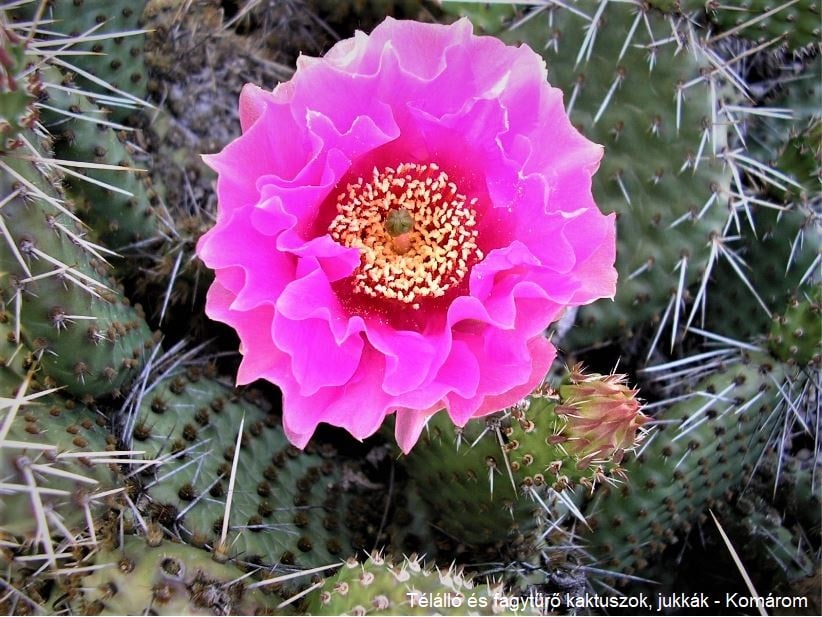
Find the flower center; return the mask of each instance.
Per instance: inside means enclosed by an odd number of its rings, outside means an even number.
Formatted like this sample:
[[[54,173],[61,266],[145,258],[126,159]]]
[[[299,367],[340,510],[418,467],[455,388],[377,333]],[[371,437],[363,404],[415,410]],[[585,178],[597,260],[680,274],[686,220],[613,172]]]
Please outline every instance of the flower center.
[[[418,310],[420,299],[440,297],[463,280],[473,264],[482,259],[483,255],[477,244],[475,198],[469,200],[436,164],[401,163],[397,168],[374,169],[372,179],[367,182],[360,178],[337,197],[337,215],[329,225],[329,233],[335,241],[347,247],[360,249],[361,261],[353,276],[355,291],[372,297],[398,300]]]

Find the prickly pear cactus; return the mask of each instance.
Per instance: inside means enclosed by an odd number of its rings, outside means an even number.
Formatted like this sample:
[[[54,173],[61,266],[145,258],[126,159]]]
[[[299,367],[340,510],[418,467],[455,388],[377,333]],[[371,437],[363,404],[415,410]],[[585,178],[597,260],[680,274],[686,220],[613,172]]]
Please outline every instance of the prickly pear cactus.
[[[54,157],[80,165],[64,178],[67,191],[73,199],[76,211],[106,245],[119,251],[139,243],[158,239],[165,228],[155,211],[157,196],[147,172],[134,157],[139,136],[136,132],[106,120],[104,110],[77,89],[77,85],[66,79],[59,79],[59,73],[52,67],[46,71],[49,78],[41,104],[49,107],[42,112],[42,122],[54,137]],[[70,110],[70,116],[62,110]]]
[[[0,193],[7,196],[1,214],[5,231],[3,249],[0,253],[0,300],[15,319],[15,329],[28,349],[37,354],[44,376],[74,395],[91,398],[115,394],[136,375],[144,358],[155,342],[139,306],[132,306],[107,275],[106,251],[84,237],[84,231],[76,216],[65,207],[59,178],[44,160],[47,154],[39,148],[39,137],[33,133],[20,134],[27,142],[26,151],[31,160],[6,156],[0,162],[4,174],[0,178]]]
[[[811,292],[806,288],[813,285],[813,275],[820,252],[820,217],[813,209],[799,203],[786,210],[765,210],[756,213],[757,237],[747,236],[727,243],[723,247],[728,257],[717,261],[711,271],[712,286],[721,293],[711,293],[705,302],[707,309],[702,309],[694,319],[694,323],[713,332],[733,334],[738,340],[751,340],[762,339],[768,336],[774,316],[782,312],[790,298],[803,297]]]
[[[622,475],[621,461],[626,451],[634,449],[643,439],[642,425],[647,421],[636,398],[636,391],[626,387],[624,375],[585,374],[580,366],[575,366],[558,390],[545,392],[528,398],[503,414],[486,420],[472,420],[462,428],[455,428],[444,414],[433,417],[422,442],[406,459],[406,467],[423,500],[429,503],[437,527],[462,542],[499,548],[502,542],[517,537],[520,544],[534,541],[528,539],[553,512],[549,505],[560,500],[559,493],[579,487],[586,491]]]
[[[710,374],[678,402],[656,417],[658,428],[636,457],[624,463],[626,481],[621,485],[602,487],[586,510],[589,532],[584,534],[592,554],[606,569],[633,575],[645,570],[667,547],[678,542],[681,534],[707,521],[707,510],[729,497],[754,470],[760,458],[771,445],[769,436],[779,418],[778,409],[783,415],[791,414],[783,385],[804,378],[765,355],[756,353],[731,362]]]
[[[68,73],[73,73],[82,84],[83,89],[90,92],[102,104],[106,106],[109,118],[119,122],[145,104],[146,74],[143,55],[144,35],[139,24],[145,2],[96,0],[58,1],[44,3],[29,1],[18,3],[8,12],[14,21],[32,21],[36,18],[49,26],[45,40],[66,41],[65,45],[79,54],[55,58],[56,63]]]
[[[818,3],[811,0],[798,0],[776,3],[770,3],[764,0],[746,0],[736,3],[707,2],[703,0],[649,0],[648,5],[666,11],[677,11],[688,15],[690,19],[709,24],[718,31],[717,37],[729,32],[733,32],[740,37],[758,42],[776,42],[787,45],[791,50],[798,50],[818,42],[820,34],[820,11]]]
[[[783,315],[774,315],[772,329],[768,336],[769,349],[775,356],[788,363],[803,366],[810,364],[818,368],[820,364],[820,340],[822,340],[822,286],[816,284],[804,298],[792,298]]]
[[[433,613],[441,615],[487,615],[510,614],[538,615],[540,610],[524,603],[514,606],[501,584],[474,582],[454,565],[444,569],[427,568],[420,558],[413,555],[395,563],[373,552],[365,562],[348,559],[336,575],[328,578],[307,597],[306,613],[310,615],[429,615]]]
[[[820,8],[818,3],[813,0],[801,0],[774,4],[763,0],[745,0],[740,6],[722,5],[708,9],[708,18],[723,31],[734,30],[740,36],[759,42],[776,39],[786,42],[789,48],[794,50],[811,46],[818,43],[820,39]],[[703,3],[692,0],[684,3],[694,5]]]
[[[727,552],[709,515],[715,514],[759,590],[808,598],[811,613],[819,604],[819,529],[820,207],[819,4],[808,1],[721,3],[698,0],[588,0],[536,3],[363,0],[340,2],[12,0],[0,4],[0,612],[11,614],[456,614],[536,611],[529,598],[561,593],[565,601],[614,592],[636,593],[648,579],[664,594],[706,582],[705,550]],[[543,386],[513,407],[455,428],[445,413],[434,413],[411,455],[401,457],[383,434],[358,442],[325,426],[303,452],[289,445],[281,428],[279,391],[235,389],[236,338],[207,320],[202,307],[210,275],[195,256],[195,243],[216,217],[215,177],[199,157],[227,145],[240,132],[236,96],[247,81],[268,89],[291,78],[299,53],[320,55],[334,42],[390,16],[445,23],[466,14],[481,31],[542,53],[551,85],[561,88],[573,123],[606,150],[592,190],[601,208],[618,213],[617,298],[580,310],[573,327],[554,342],[569,365],[581,360],[599,373],[555,367]],[[710,583],[735,589],[733,568]],[[609,374],[615,365],[638,385]]]
[[[333,452],[311,448],[303,453],[290,445],[281,431],[279,418],[258,405],[261,401],[246,397],[194,368],[150,385],[125,430],[134,449],[144,450],[146,459],[157,461],[143,473],[144,514],[167,528],[177,530],[189,543],[208,547],[222,559],[240,556],[244,562],[310,567],[330,564],[355,553],[373,540],[362,534],[367,527],[369,508],[360,506],[355,487],[369,484],[350,466],[332,460]]]
[[[29,554],[38,554],[48,567],[55,568],[67,555],[57,547],[66,545],[72,547],[88,542],[94,543],[98,519],[110,508],[119,508],[123,477],[118,463],[129,461],[129,455],[119,450],[106,417],[80,404],[43,389],[37,381],[37,364],[30,352],[14,342],[11,322],[4,313],[0,325],[0,357],[0,392],[4,393],[0,401],[0,476],[3,480],[0,503],[0,528],[4,536],[4,559],[11,567],[19,566]]]
[[[0,152],[9,151],[22,145],[18,138],[19,131],[33,127],[39,115],[35,102],[42,92],[42,82],[38,70],[27,70],[27,41],[5,25],[5,20],[0,15],[0,53],[2,57],[0,79]]]
[[[117,466],[118,453],[109,453],[116,450],[116,438],[108,429],[106,419],[81,405],[52,396],[21,392],[22,403],[9,405],[4,411],[3,420],[9,424],[0,454],[3,477],[7,479],[0,511],[0,525],[5,531],[23,536],[36,529],[40,532],[50,527],[43,513],[49,511],[49,518],[60,521],[42,541],[46,543],[61,535],[62,530],[80,527],[93,534],[93,512],[107,506],[105,492],[116,490],[121,480]]]
[[[498,419],[470,422],[461,429],[453,427],[451,422],[440,414],[434,416],[413,452],[407,458],[405,465],[413,481],[412,487],[428,505],[432,525],[461,542],[479,546],[491,544],[496,551],[503,545],[509,536],[520,534],[520,524],[526,524],[525,534],[530,535],[535,531],[532,513],[539,512],[539,504],[519,497],[519,488],[515,480],[508,476],[505,454],[501,447],[501,426]],[[513,517],[512,512],[516,508],[522,516]]]
[[[67,603],[73,613],[89,615],[184,615],[281,614],[276,610],[282,599],[266,590],[250,587],[245,573],[234,565],[216,563],[207,551],[188,545],[165,541],[156,546],[148,545],[145,538],[131,537],[125,539],[122,545],[99,551],[95,557],[95,569],[79,580],[79,591]]]

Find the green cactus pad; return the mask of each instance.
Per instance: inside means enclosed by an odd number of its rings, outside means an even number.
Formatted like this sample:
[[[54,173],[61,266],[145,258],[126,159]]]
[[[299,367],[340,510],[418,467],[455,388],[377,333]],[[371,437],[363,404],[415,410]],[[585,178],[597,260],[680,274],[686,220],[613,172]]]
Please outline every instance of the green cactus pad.
[[[8,156],[0,161],[5,173],[0,176],[0,193],[10,197],[2,210],[3,222],[8,231],[0,251],[0,300],[19,323],[23,343],[39,356],[42,373],[51,380],[50,385],[64,386],[69,393],[81,397],[96,397],[117,393],[137,373],[147,350],[153,346],[154,340],[138,306],[131,306],[108,276],[102,250],[84,238],[85,230],[78,224],[64,204],[58,178],[47,170],[40,150],[27,151],[34,161]],[[30,144],[38,144],[36,135],[29,132],[26,136]]]
[[[733,544],[740,548],[745,563],[757,563],[760,569],[769,574],[769,582],[776,588],[778,584],[784,589],[787,584],[813,575],[816,560],[813,554],[813,546],[806,541],[807,532],[795,523],[789,526],[785,516],[771,503],[772,499],[773,483],[752,491],[750,486],[731,507],[721,508],[726,527],[726,532],[740,539]],[[808,511],[807,515],[814,516],[819,520],[819,507],[814,511]]]
[[[788,48],[794,50],[813,45],[818,43],[822,34],[820,5],[817,0],[799,0],[795,2],[772,2],[768,0],[744,0],[737,3],[717,3],[718,7],[708,10],[708,18],[723,31],[735,29],[738,36],[759,42],[768,41],[778,37],[787,44]],[[704,0],[686,0],[685,5],[705,5]]]
[[[348,559],[336,575],[325,580],[323,584],[308,596],[305,612],[310,615],[484,615],[511,614],[534,615],[540,614],[536,607],[523,603],[515,607],[501,584],[474,583],[453,565],[446,570],[427,569],[419,558],[412,556],[395,564],[379,555],[373,553],[365,562]]]
[[[808,203],[822,190],[822,119],[819,102],[822,97],[822,56],[816,55],[796,59],[778,70],[771,82],[767,82],[771,87],[763,102],[766,107],[778,110],[790,117],[764,115],[746,121],[748,156],[764,163],[784,177],[763,187],[769,198],[779,203],[789,204],[793,202]],[[755,185],[762,184],[760,179],[753,179]]]
[[[731,256],[724,255],[718,259],[710,274],[711,285],[720,292],[708,295],[704,320],[695,317],[694,325],[740,340],[755,340],[764,338],[771,329],[771,321],[774,314],[781,314],[791,298],[807,294],[808,283],[802,284],[804,279],[814,272],[814,265],[820,254],[820,219],[813,209],[794,203],[789,209],[782,211],[765,208],[751,208],[758,235],[747,234],[725,246]]]
[[[522,11],[518,10],[515,4],[511,3],[464,2],[449,0],[443,0],[442,5],[444,10],[451,14],[469,18],[473,24],[483,32],[492,35],[499,34],[513,22],[515,18],[521,16]]]
[[[81,579],[79,587],[82,591],[67,602],[73,614],[98,615],[235,615],[282,614],[276,610],[282,599],[273,594],[249,587],[249,580],[244,572],[235,566],[215,562],[208,551],[191,546],[164,541],[158,546],[149,545],[144,538],[127,537],[121,547],[100,551],[95,558],[96,569]]]
[[[78,213],[106,245],[116,250],[145,240],[159,239],[164,228],[155,213],[157,198],[149,176],[133,156],[136,146],[129,142],[138,140],[137,133],[117,130],[109,125],[95,121],[105,117],[99,106],[80,93],[65,89],[74,87],[72,82],[64,80],[59,84],[53,68],[46,71],[51,83],[46,84],[43,104],[61,110],[69,110],[72,116],[67,116],[53,110],[43,110],[43,123],[55,138],[54,145],[55,156],[60,159],[91,164],[73,169],[76,174],[66,177],[66,187]],[[95,166],[114,166],[120,169],[103,169]]]
[[[141,32],[140,19],[145,5],[144,1],[119,0],[114,2],[107,0],[58,0],[47,2],[40,19],[49,21],[47,29],[51,34],[48,38],[72,40],[64,47],[81,54],[62,57],[58,60],[68,72],[74,73],[79,83],[107,106],[110,120],[121,121],[142,105],[145,97],[147,81],[143,50],[145,35]],[[15,21],[28,21],[34,18],[40,3],[32,0],[14,8],[9,14]],[[74,40],[78,37],[86,40]]]
[[[520,533],[518,520],[527,521],[526,534],[533,533],[532,513],[540,509],[539,504],[519,495],[520,488],[509,476],[506,467],[506,455],[500,444],[501,426],[498,418],[469,421],[464,428],[455,427],[447,414],[440,412],[430,419],[426,430],[413,450],[403,461],[416,491],[429,506],[432,525],[460,542],[477,547],[490,546],[495,550],[500,549],[508,539]]]
[[[28,65],[31,59],[27,52],[26,39],[6,25],[0,15],[0,53],[3,59],[2,66],[2,78],[0,78],[0,153],[19,147],[18,135],[21,130],[31,128],[39,117],[35,103],[42,90],[42,83],[38,70],[29,70]]]
[[[819,347],[822,343],[822,284],[817,283],[809,290],[806,297],[792,298],[783,314],[774,316],[771,330],[768,336],[768,346],[772,353],[785,362],[802,366],[809,364],[819,367],[822,362],[822,351]]]
[[[783,405],[777,385],[786,378],[786,367],[765,356],[756,354],[738,363],[722,367],[703,380],[680,401],[672,405],[656,418],[661,425],[637,457],[624,463],[627,481],[620,486],[606,486],[596,494],[585,513],[591,530],[582,534],[589,550],[597,559],[597,567],[627,574],[641,573],[669,546],[678,542],[680,534],[707,520],[707,510],[727,499],[752,471],[768,445],[769,429],[777,417],[774,410]]]
[[[371,507],[360,507],[356,471],[311,448],[303,453],[289,444],[280,428],[281,420],[263,410],[255,401],[240,396],[235,390],[192,370],[154,384],[143,397],[132,432],[134,449],[146,450],[146,457],[164,461],[142,480],[147,501],[146,514],[192,543],[244,561],[274,565],[312,567],[335,563],[374,541],[361,531],[367,527],[359,517],[373,515]],[[237,435],[242,421],[244,429],[239,452],[225,547],[220,545]]]
[[[485,420],[471,420],[462,428],[455,427],[446,413],[440,412],[429,421],[427,432],[405,461],[410,476],[435,516],[435,526],[462,542],[497,549],[507,540],[526,547],[534,541],[531,535],[551,514],[544,510],[556,501],[558,492],[583,485],[587,490],[622,473],[620,463],[625,450],[631,450],[642,436],[638,430],[646,419],[635,399],[635,392],[624,387],[618,376],[585,375],[575,369],[568,382],[556,393],[536,393],[505,413]],[[613,443],[616,435],[624,435]]]
[[[770,2],[766,0],[743,0],[736,2],[713,2],[705,0],[647,0],[648,5],[666,12],[682,12],[703,24],[709,24],[718,36],[732,29],[737,36],[753,41],[762,42],[778,39],[778,44],[786,44],[789,49],[796,50],[811,46],[820,40],[820,9],[817,0],[801,0],[777,2]]]
[[[805,202],[820,194],[822,187],[822,120],[816,118],[806,127],[790,137],[782,151],[777,162],[778,169],[787,174],[798,183],[800,187],[790,185],[783,199],[798,198]]]
[[[93,541],[97,518],[118,500],[122,479],[117,462],[129,458],[117,452],[117,440],[109,430],[107,418],[82,405],[42,391],[35,379],[34,365],[21,348],[17,348],[16,369],[27,365],[32,369],[23,377],[8,364],[0,368],[0,390],[4,397],[0,403],[0,422],[3,432],[0,448],[0,497],[0,530],[7,535],[9,554],[19,557],[31,552],[40,554],[54,568],[61,557],[55,555],[61,542],[73,545]]]

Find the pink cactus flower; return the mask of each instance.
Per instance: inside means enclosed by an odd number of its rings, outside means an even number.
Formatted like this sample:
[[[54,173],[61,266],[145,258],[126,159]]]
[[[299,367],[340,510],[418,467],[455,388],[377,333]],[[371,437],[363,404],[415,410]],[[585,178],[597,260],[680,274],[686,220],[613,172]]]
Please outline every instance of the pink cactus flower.
[[[445,409],[457,425],[513,404],[541,383],[556,353],[543,331],[568,308],[615,294],[615,217],[602,215],[593,202],[590,183],[603,151],[573,128],[564,110],[562,93],[547,83],[544,61],[528,47],[509,47],[493,37],[475,36],[469,21],[435,25],[388,19],[367,35],[361,32],[335,45],[323,58],[300,57],[294,77],[269,92],[248,84],[242,91],[239,108],[243,135],[206,161],[218,172],[218,222],[198,241],[198,256],[217,273],[207,299],[207,315],[236,329],[243,358],[237,377],[239,385],[265,378],[282,388],[285,432],[293,443],[303,448],[321,422],[343,427],[360,440],[374,433],[388,414],[396,413],[396,437],[402,449],[409,452],[432,413]]]

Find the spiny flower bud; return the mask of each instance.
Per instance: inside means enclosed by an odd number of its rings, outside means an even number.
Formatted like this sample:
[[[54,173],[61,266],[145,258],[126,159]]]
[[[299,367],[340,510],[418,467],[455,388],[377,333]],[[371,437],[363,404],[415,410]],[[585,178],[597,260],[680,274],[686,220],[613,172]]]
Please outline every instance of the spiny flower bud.
[[[580,364],[570,369],[566,382],[556,390],[542,388],[526,399],[528,404],[510,409],[510,423],[503,429],[510,466],[519,485],[523,487],[537,487],[548,482],[556,492],[580,485],[593,489],[596,484],[625,476],[620,464],[626,451],[634,449],[644,437],[643,425],[649,420],[641,411],[636,390],[627,387],[625,375],[586,374]]]
[[[636,390],[627,387],[627,376],[622,374],[603,375],[595,373],[585,374],[582,366],[577,364],[570,371],[569,383],[563,385],[559,388],[560,404],[556,406],[555,413],[565,423],[555,436],[567,452],[578,460],[577,467],[582,469],[594,463],[620,463],[626,450],[632,449],[645,437],[641,428],[649,419],[642,413]]]

